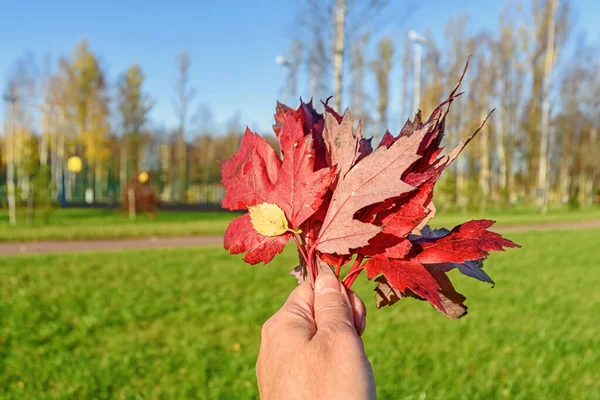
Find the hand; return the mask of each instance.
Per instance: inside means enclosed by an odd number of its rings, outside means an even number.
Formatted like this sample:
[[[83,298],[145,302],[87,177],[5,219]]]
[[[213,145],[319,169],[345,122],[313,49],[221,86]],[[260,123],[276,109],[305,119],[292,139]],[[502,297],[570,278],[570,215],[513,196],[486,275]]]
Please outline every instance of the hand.
[[[346,291],[331,271],[320,273],[316,280],[314,291],[307,281],[296,288],[290,295],[284,306],[266,322],[262,329],[261,345],[256,368],[261,400],[315,399],[333,400],[376,399],[375,384],[371,366],[365,355],[364,347],[359,335],[364,331],[366,312],[365,305],[355,293]]]

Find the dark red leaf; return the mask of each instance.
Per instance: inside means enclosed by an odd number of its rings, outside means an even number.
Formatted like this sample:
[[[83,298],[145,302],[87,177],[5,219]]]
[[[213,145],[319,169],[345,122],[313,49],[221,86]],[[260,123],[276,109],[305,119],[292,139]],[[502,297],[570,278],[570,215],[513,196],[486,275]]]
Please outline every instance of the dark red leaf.
[[[442,308],[434,307],[439,311],[452,319],[457,319],[467,314],[467,306],[463,303],[466,299],[464,296],[456,292],[447,276],[443,273],[433,272],[432,276],[441,288],[438,292],[441,302]],[[408,289],[403,293],[393,288],[384,276],[380,276],[374,280],[378,283],[376,287],[376,306],[379,308],[392,305],[405,297],[411,297],[420,300],[427,300]]]
[[[439,309],[443,309],[440,297],[438,291],[440,287],[436,281],[423,265],[417,259],[393,260],[369,259],[364,265],[368,278],[373,279],[381,273],[393,288],[401,293],[405,293],[408,288],[417,295],[426,299],[435,307]]]
[[[330,97],[326,99],[326,101],[322,103],[327,114],[328,114],[334,117],[338,123],[342,122],[343,117],[330,106],[329,107],[328,103],[333,97],[334,96],[330,96]]]
[[[465,261],[476,260],[487,257],[490,251],[503,251],[503,247],[514,248],[519,246],[511,241],[494,232],[487,231],[487,229],[493,225],[495,221],[485,220],[475,220],[463,224],[456,227],[446,235],[442,237],[425,241],[420,244],[421,249],[418,253],[417,258],[422,264],[433,264],[449,262],[456,263],[464,263]]]

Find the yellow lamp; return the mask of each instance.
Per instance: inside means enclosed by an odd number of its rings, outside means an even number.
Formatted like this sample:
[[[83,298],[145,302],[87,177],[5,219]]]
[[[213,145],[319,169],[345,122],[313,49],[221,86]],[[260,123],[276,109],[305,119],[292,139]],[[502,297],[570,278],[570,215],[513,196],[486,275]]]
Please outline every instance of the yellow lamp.
[[[149,176],[147,172],[144,171],[139,174],[138,179],[140,183],[145,183],[149,180]]]
[[[68,171],[73,173],[77,173],[81,172],[82,168],[82,161],[80,157],[76,156],[71,156],[70,158],[69,156],[67,163],[67,167]]]

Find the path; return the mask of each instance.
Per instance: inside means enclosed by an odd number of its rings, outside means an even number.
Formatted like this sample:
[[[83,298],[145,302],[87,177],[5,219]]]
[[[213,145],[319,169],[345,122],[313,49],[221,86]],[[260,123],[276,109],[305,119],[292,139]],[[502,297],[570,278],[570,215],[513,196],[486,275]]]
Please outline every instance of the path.
[[[65,253],[95,251],[133,250],[138,249],[177,248],[185,247],[223,246],[223,240],[221,236],[193,236],[191,237],[169,237],[159,238],[155,237],[145,238],[132,238],[101,240],[63,241],[55,241],[8,243],[0,243],[0,255],[33,254],[56,253]],[[533,224],[498,227],[493,230],[501,233],[548,230],[587,229],[600,228],[600,219],[591,221],[569,222],[542,224]]]

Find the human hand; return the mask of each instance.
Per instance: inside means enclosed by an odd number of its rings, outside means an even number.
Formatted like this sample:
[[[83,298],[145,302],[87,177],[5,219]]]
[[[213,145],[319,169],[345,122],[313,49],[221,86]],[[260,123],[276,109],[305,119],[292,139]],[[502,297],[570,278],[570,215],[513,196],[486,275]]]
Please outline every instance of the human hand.
[[[371,366],[366,357],[363,344],[360,338],[365,326],[366,309],[364,304],[354,292],[347,292],[330,270],[320,273],[316,280],[314,291],[308,282],[303,283],[292,292],[284,305],[262,327],[260,350],[256,368],[260,395],[262,400],[315,399],[336,399],[351,400],[376,399],[375,384]]]

